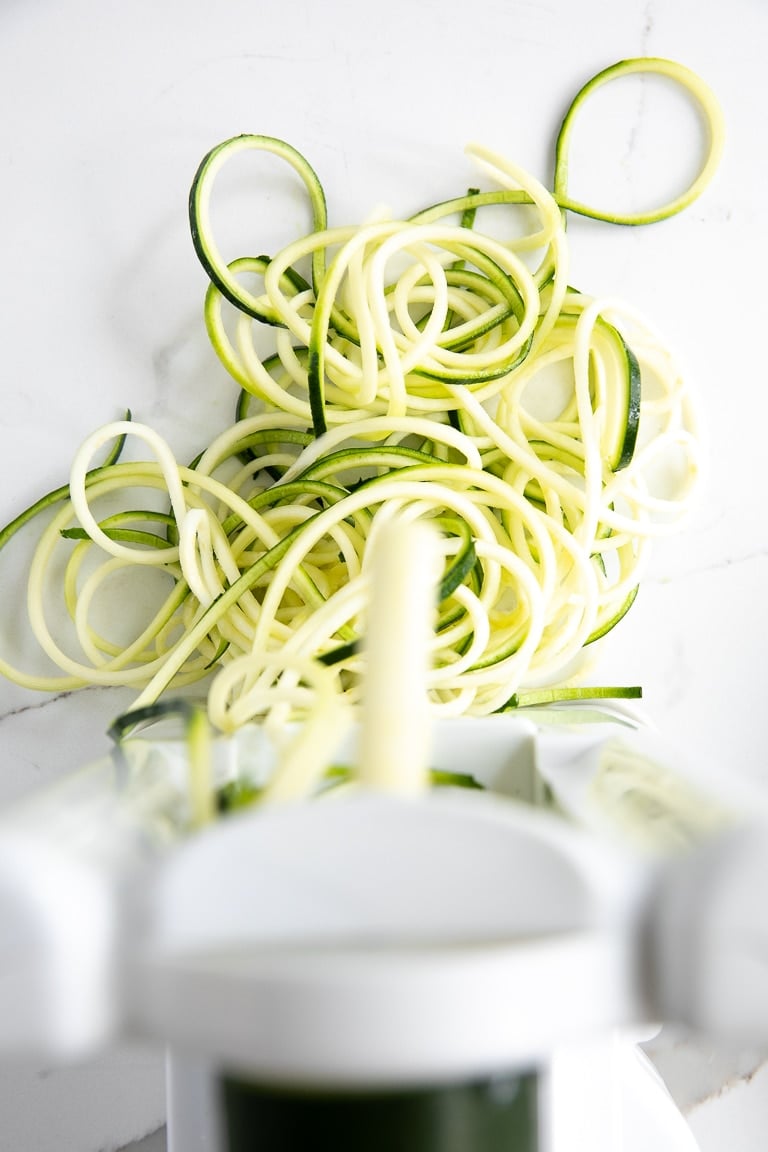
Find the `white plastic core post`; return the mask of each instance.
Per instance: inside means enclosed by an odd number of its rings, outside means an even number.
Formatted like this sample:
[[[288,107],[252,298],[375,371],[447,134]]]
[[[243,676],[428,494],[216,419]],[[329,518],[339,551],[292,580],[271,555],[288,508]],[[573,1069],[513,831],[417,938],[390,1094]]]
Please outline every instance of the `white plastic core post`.
[[[412,522],[396,517],[380,528],[374,543],[366,645],[366,666],[360,742],[360,780],[366,787],[402,794],[417,794],[425,788],[430,754],[430,720],[427,684],[435,622],[440,559],[437,532],[422,521]]]

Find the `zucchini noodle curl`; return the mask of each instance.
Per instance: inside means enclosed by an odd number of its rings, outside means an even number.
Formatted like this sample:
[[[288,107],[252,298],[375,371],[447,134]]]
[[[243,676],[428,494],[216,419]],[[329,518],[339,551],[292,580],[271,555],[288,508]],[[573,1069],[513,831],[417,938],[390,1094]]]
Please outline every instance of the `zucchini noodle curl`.
[[[689,190],[647,216],[654,221],[686,207],[713,173],[723,140],[719,110],[707,88],[681,66],[654,60],[623,62],[581,89],[566,118],[559,142],[553,192],[499,153],[474,145],[468,151],[495,187],[473,190],[400,220],[380,212],[359,226],[329,227],[323,187],[305,158],[288,144],[265,136],[240,136],[219,145],[204,158],[191,186],[190,217],[194,246],[210,279],[204,306],[206,330],[222,364],[241,389],[236,421],[188,465],[156,431],[127,419],[105,425],[86,440],[73,460],[69,486],[49,495],[3,530],[1,548],[30,517],[51,506],[54,515],[39,537],[29,576],[27,606],[33,635],[59,675],[34,676],[0,659],[0,672],[28,686],[51,690],[94,684],[131,686],[144,710],[168,690],[210,679],[209,718],[224,732],[262,716],[275,728],[296,717],[336,716],[336,705],[356,707],[361,699],[371,543],[392,516],[429,521],[438,535],[442,566],[428,690],[435,716],[485,715],[516,705],[522,692],[574,681],[588,646],[616,626],[633,602],[655,538],[677,531],[691,504],[700,462],[695,416],[688,388],[665,344],[643,316],[620,300],[591,297],[570,287],[566,211],[637,225],[647,219],[600,213],[568,197],[567,162],[572,117],[595,87],[627,72],[659,71],[686,87],[706,118],[710,142],[702,171]],[[212,234],[210,206],[213,184],[222,166],[248,149],[263,150],[290,164],[309,194],[313,229],[272,256],[243,256],[225,264]],[[151,460],[93,465],[104,445],[143,440]],[[62,563],[65,631],[58,624],[47,576]],[[100,621],[119,620],[124,634],[116,639]],[[301,747],[287,756],[300,773]]]

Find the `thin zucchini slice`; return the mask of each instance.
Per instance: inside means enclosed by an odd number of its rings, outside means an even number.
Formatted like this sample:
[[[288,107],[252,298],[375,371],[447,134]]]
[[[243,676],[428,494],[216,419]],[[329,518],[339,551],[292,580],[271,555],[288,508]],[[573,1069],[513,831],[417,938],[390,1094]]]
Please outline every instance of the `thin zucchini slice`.
[[[211,281],[226,299],[238,309],[259,320],[269,323],[279,322],[273,311],[264,305],[261,300],[242,286],[221,254],[213,236],[210,218],[210,199],[215,178],[224,164],[245,150],[264,151],[276,155],[294,168],[304,183],[311,203],[313,228],[316,232],[324,230],[327,223],[327,209],[323,188],[314,170],[301,153],[282,140],[265,135],[245,134],[228,139],[211,149],[202,160],[193,179],[189,196],[189,218],[192,241],[198,257]],[[324,252],[319,248],[313,256],[313,275],[316,291],[324,271]]]

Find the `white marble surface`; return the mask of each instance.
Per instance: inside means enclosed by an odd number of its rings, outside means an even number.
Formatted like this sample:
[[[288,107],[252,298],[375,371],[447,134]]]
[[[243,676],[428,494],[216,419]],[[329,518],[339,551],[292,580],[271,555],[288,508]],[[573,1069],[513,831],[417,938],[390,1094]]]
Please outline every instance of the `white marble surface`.
[[[183,458],[231,421],[235,392],[207,346],[200,311],[205,282],[188,237],[185,196],[203,152],[221,139],[245,130],[283,136],[307,154],[324,180],[334,223],[357,220],[382,200],[403,213],[464,188],[473,177],[461,150],[470,139],[488,143],[548,179],[554,130],[573,92],[597,69],[629,55],[672,56],[697,70],[718,93],[726,114],[729,141],[721,171],[707,195],[684,216],[650,229],[622,231],[575,220],[570,227],[575,282],[591,292],[621,295],[644,309],[675,346],[695,383],[707,429],[710,465],[703,499],[684,537],[660,546],[637,604],[603,653],[606,679],[643,683],[647,710],[662,730],[707,764],[768,778],[763,752],[768,522],[765,512],[763,365],[766,153],[761,141],[768,98],[768,7],[760,0],[704,7],[695,0],[581,0],[388,3],[228,0],[216,5],[192,1],[5,0],[0,7],[0,250],[4,266],[0,282],[3,401],[0,419],[0,522],[65,478],[72,451],[89,431],[128,407],[165,434]],[[142,1136],[162,1124],[161,1064],[157,1054],[132,1050],[66,1073],[0,1069],[0,1152],[101,1152]],[[52,701],[0,682],[1,801],[99,754],[120,699],[101,690]],[[687,173],[689,120],[648,85],[638,85],[624,102],[602,107],[610,142],[594,120],[580,136],[583,160],[573,157],[574,190],[599,178],[628,202]],[[768,1123],[768,1081],[758,1056],[670,1042],[658,1059],[705,1152],[758,1152]],[[21,604],[15,556],[1,556],[3,650],[23,655],[17,622]],[[239,224],[240,251],[274,249],[276,222],[258,215]]]

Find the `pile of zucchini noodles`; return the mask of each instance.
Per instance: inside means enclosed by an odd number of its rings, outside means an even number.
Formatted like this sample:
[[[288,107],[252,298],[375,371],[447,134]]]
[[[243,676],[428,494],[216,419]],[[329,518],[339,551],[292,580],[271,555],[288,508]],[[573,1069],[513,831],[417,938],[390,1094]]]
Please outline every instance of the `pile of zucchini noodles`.
[[[257,717],[303,718],[359,701],[364,681],[364,644],[370,546],[388,519],[428,519],[439,533],[443,562],[429,686],[434,716],[486,715],[524,702],[526,690],[572,683],[587,646],[614,626],[633,602],[653,538],[676,530],[688,508],[698,468],[699,448],[689,392],[668,349],[645,319],[620,301],[588,297],[569,286],[567,211],[630,225],[666,218],[698,196],[717,165],[723,134],[718,104],[699,78],[678,64],[650,58],[623,62],[596,76],[576,97],[559,133],[553,193],[507,159],[481,146],[468,150],[495,188],[465,194],[400,221],[380,214],[358,227],[328,227],[323,187],[307,161],[288,144],[266,136],[239,136],[208,153],[191,186],[190,215],[194,245],[211,281],[204,306],[207,329],[220,361],[243,389],[235,423],[190,464],[182,464],[154,430],[128,419],[108,424],[89,437],[74,457],[69,485],[46,496],[3,531],[0,547],[40,510],[55,510],[41,533],[29,574],[28,613],[33,634],[60,674],[37,677],[0,662],[3,674],[29,687],[57,691],[91,684],[133,686],[137,716],[166,692],[212,676],[206,703],[213,726],[226,733]],[[699,176],[683,196],[645,215],[619,216],[571,201],[566,187],[572,118],[594,88],[628,72],[660,72],[685,87],[701,110],[710,144]],[[313,212],[313,230],[274,255],[223,261],[212,234],[209,207],[213,182],[221,167],[247,149],[267,151],[291,165],[305,184]],[[95,627],[93,614],[125,616],[133,576],[159,572],[166,586],[131,641],[117,643]],[[68,645],[54,636],[48,575],[68,547],[60,590],[72,625]],[[118,459],[125,436],[142,440],[151,459],[135,462]],[[256,330],[273,334],[269,354],[257,349]]]

